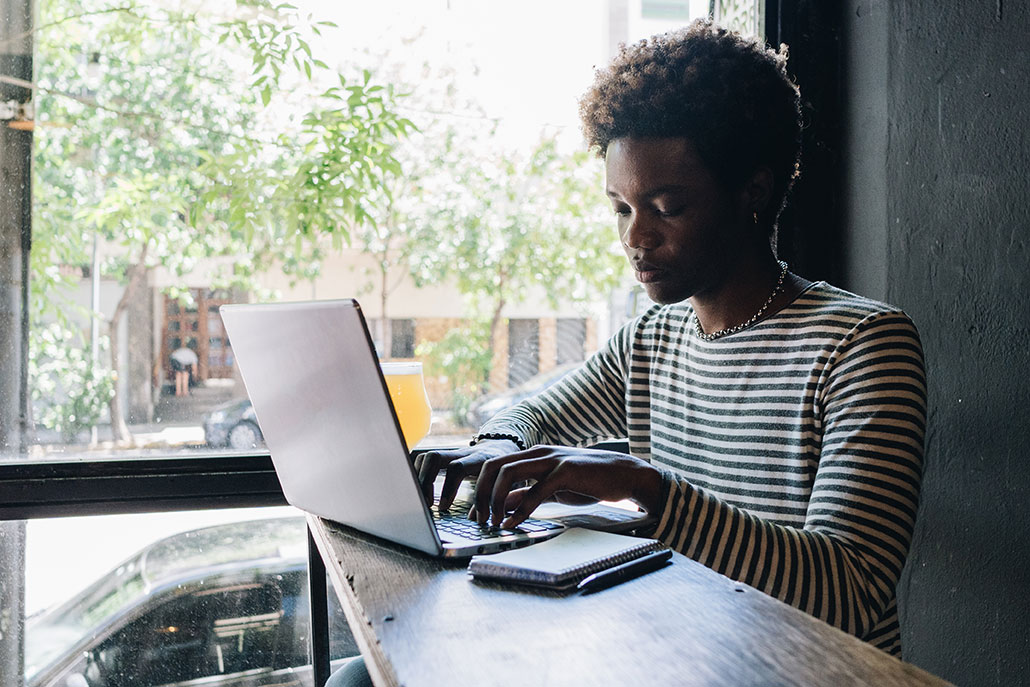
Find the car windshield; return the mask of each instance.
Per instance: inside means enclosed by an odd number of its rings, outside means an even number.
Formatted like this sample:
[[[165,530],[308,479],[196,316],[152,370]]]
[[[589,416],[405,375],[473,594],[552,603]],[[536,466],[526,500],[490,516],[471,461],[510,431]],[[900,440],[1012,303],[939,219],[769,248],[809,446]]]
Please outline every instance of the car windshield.
[[[130,606],[145,595],[145,585],[140,570],[141,555],[132,560],[128,561],[86,589],[70,603],[28,619],[25,636],[25,676],[29,679],[59,656],[66,653],[78,641],[88,634],[91,629],[120,610]]]
[[[243,561],[278,558],[298,558],[304,555],[305,534],[303,517],[290,517],[219,525],[177,534],[154,543],[121,564],[65,603],[27,620],[25,638],[25,675],[28,680],[58,657],[67,653],[78,642],[93,635],[97,628],[138,603],[158,582],[187,574],[193,578],[218,566]]]

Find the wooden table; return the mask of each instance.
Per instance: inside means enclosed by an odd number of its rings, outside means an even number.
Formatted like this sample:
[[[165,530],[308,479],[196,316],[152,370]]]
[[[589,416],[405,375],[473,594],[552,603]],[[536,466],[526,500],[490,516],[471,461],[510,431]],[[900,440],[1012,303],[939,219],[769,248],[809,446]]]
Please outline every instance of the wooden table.
[[[880,687],[948,684],[943,681],[753,589],[734,582],[677,553],[668,567],[595,594],[543,592],[474,581],[465,573],[465,562],[445,562],[399,547],[310,515],[309,527],[376,685],[436,686],[447,683],[461,685],[617,685],[621,687],[716,685],[735,687],[778,685],[874,685]]]

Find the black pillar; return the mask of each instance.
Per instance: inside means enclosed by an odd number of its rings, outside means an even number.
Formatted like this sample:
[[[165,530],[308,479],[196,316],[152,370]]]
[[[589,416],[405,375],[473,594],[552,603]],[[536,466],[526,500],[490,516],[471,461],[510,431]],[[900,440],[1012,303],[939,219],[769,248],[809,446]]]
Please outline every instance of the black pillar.
[[[787,44],[789,48],[788,71],[800,86],[802,114],[802,143],[801,174],[780,218],[777,236],[778,255],[790,264],[792,271],[812,280],[824,279],[840,285],[843,270],[842,233],[842,207],[843,65],[842,8],[840,3],[821,0],[765,0],[765,38],[771,46]]]

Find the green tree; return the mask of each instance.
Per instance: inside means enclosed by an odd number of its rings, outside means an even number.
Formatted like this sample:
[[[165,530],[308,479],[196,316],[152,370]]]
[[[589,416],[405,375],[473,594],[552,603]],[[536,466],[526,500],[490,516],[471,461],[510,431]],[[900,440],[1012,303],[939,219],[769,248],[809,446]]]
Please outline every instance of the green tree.
[[[113,332],[130,302],[141,297],[149,272],[158,266],[182,276],[204,259],[231,255],[231,266],[217,276],[217,286],[254,287],[254,277],[275,262],[298,278],[310,278],[327,241],[342,246],[356,226],[375,225],[374,207],[389,195],[367,192],[401,171],[392,148],[413,126],[396,111],[397,94],[388,86],[375,83],[368,71],[349,81],[341,75],[326,85],[326,65],[312,54],[307,38],[327,27],[289,5],[256,0],[238,1],[226,15],[203,9],[171,9],[156,0],[128,0],[113,4],[57,0],[44,5],[37,35],[38,113],[33,265],[34,325],[53,319],[60,309],[56,295],[68,279],[55,265],[87,265],[88,248],[97,237],[108,249],[102,273],[117,277],[127,286],[107,325],[111,367],[117,371],[121,355]],[[130,440],[116,386],[109,404],[116,440]]]
[[[441,166],[448,170],[448,179],[435,188],[444,198],[417,237],[423,247],[415,272],[421,284],[451,281],[469,301],[473,309],[489,322],[488,348],[493,351],[502,325],[504,307],[541,295],[552,305],[596,300],[596,294],[608,292],[619,283],[625,262],[617,250],[599,163],[585,152],[563,153],[554,137],[543,137],[528,153],[506,152],[491,154],[489,146],[474,150],[456,140],[445,145]]]
[[[115,378],[111,372],[95,364],[82,344],[68,328],[57,323],[31,330],[31,345],[37,354],[30,359],[30,375],[34,382],[32,389],[33,402],[39,409],[39,421],[47,427],[60,432],[70,442],[78,430],[96,425],[100,419],[104,407],[113,395]]]
[[[376,336],[384,357],[392,351],[391,311],[390,300],[395,290],[414,274],[424,252],[436,252],[435,233],[439,228],[432,220],[438,206],[447,196],[442,192],[452,180],[449,152],[458,133],[454,113],[461,110],[464,118],[484,117],[478,105],[459,92],[456,81],[475,69],[469,62],[457,64],[444,61],[418,63],[410,61],[407,52],[399,56],[386,51],[365,50],[362,59],[375,66],[376,72],[404,91],[403,109],[412,111],[418,127],[410,136],[397,140],[391,152],[400,163],[403,173],[384,176],[372,211],[374,220],[355,226],[353,241],[371,260],[373,266],[365,271],[366,283],[362,292],[375,294],[380,302]],[[419,34],[400,41],[409,49],[420,40]],[[465,140],[473,151],[476,146],[469,140]]]
[[[415,355],[426,360],[426,372],[432,376],[442,375],[448,380],[451,396],[451,414],[456,425],[463,426],[473,402],[483,393],[483,388],[490,371],[492,352],[489,345],[490,323],[485,320],[471,320],[464,326],[450,330],[441,340],[422,342],[415,351]]]

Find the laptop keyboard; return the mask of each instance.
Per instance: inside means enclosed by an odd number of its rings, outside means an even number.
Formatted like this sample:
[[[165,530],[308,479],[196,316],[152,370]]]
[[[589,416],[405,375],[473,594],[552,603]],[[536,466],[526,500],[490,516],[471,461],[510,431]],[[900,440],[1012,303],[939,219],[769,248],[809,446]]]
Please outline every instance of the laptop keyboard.
[[[472,505],[471,502],[454,502],[449,511],[439,512],[435,506],[432,509],[435,525],[439,531],[463,538],[476,541],[510,535],[514,535],[562,529],[563,525],[550,521],[529,518],[514,529],[505,529],[490,525],[480,525],[466,516]]]

